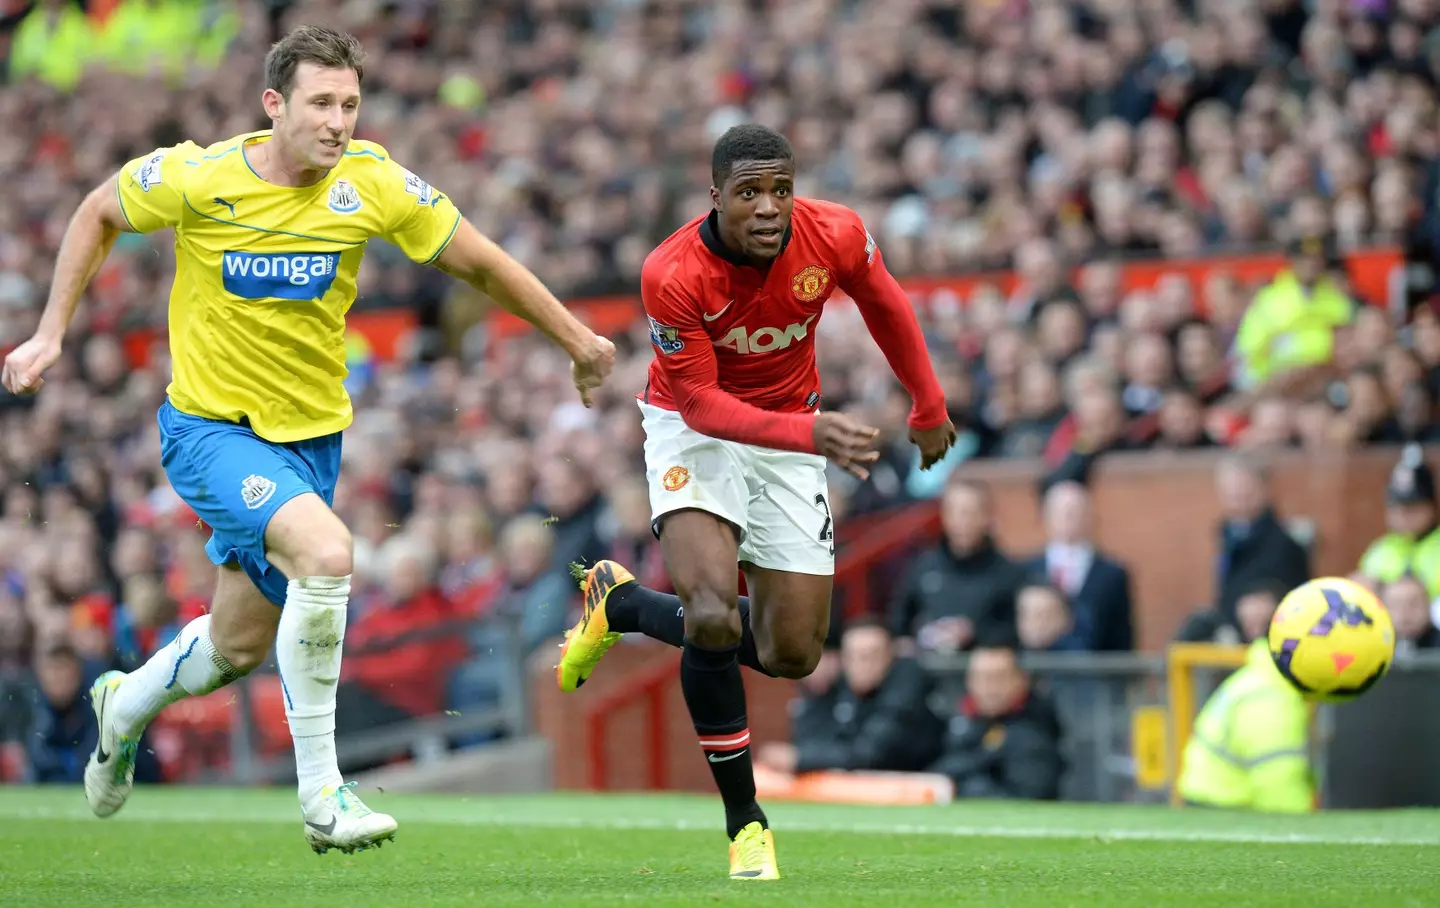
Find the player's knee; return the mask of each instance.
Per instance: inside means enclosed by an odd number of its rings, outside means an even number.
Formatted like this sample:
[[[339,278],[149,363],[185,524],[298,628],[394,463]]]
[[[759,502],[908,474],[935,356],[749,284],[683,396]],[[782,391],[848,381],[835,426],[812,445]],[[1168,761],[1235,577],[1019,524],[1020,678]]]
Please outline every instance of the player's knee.
[[[349,532],[342,527],[324,537],[316,540],[299,553],[295,560],[298,576],[309,577],[345,577],[353,574],[353,542]]]
[[[238,675],[247,675],[260,665],[269,653],[273,631],[268,633],[264,626],[218,626],[211,624],[211,641],[218,655],[227,661]]]
[[[720,593],[714,585],[697,584],[682,595],[685,611],[685,631],[687,639],[703,648],[716,650],[727,649],[739,645],[743,633],[737,598]]]
[[[821,647],[810,640],[801,642],[781,641],[757,641],[757,649],[761,663],[772,674],[778,677],[789,679],[799,679],[809,676],[818,665],[821,655]]]

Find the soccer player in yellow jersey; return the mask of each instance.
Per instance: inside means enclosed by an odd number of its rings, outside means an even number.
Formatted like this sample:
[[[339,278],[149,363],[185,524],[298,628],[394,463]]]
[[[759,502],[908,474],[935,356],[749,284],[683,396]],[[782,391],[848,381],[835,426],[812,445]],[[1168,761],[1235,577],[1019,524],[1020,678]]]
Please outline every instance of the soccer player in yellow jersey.
[[[36,334],[8,355],[0,381],[13,393],[34,393],[60,354],[63,335],[79,298],[120,233],[174,229],[177,266],[168,314],[174,377],[158,416],[164,469],[175,491],[214,529],[207,551],[220,572],[211,613],[188,624],[173,643],[132,674],[107,673],[90,690],[100,734],[84,778],[87,797],[95,814],[108,817],[122,807],[132,788],[136,744],[145,726],[164,706],[188,695],[203,695],[245,675],[260,663],[274,641],[296,756],[305,836],[315,850],[359,850],[394,836],[396,821],[366,808],[338,770],[334,741],[336,691],[352,569],[352,536],[330,508],[341,461],[341,431],[351,423],[353,409],[345,391],[344,327],[366,241],[379,235],[412,257],[470,283],[540,328],[573,358],[573,379],[585,404],[613,366],[614,346],[576,321],[530,272],[477,232],[446,196],[395,162],[381,146],[351,139],[360,105],[363,51],[353,36],[307,25],[282,38],[268,53],[263,104],[274,128],[203,148],[188,142],[155,151],[129,163],[82,202],[63,238],[48,302]]]

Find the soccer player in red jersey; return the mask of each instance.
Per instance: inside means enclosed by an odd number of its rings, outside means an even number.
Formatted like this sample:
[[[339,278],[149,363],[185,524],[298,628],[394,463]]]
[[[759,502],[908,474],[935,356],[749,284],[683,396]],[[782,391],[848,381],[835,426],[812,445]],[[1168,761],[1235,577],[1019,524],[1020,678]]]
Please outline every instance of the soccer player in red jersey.
[[[838,289],[851,297],[914,404],[909,423],[925,469],[941,460],[956,435],[914,311],[857,214],[841,205],[794,197],[794,154],[787,139],[761,126],[735,126],[718,140],[712,158],[712,211],[680,228],[646,259],[641,291],[656,352],[640,402],[654,526],[678,597],[644,589],[622,565],[602,560],[584,578],[584,616],[567,634],[556,676],[563,691],[575,690],[590,674],[601,656],[625,632],[640,632],[682,648],[680,684],[725,807],[732,879],[774,879],[779,877],[768,821],[756,801],[741,666],[785,678],[802,678],[815,669],[828,628],[835,553],[825,474],[827,458],[862,479],[877,458],[875,430],[836,412],[823,412],[813,337],[825,303]],[[744,572],[750,597],[738,597],[737,561]]]

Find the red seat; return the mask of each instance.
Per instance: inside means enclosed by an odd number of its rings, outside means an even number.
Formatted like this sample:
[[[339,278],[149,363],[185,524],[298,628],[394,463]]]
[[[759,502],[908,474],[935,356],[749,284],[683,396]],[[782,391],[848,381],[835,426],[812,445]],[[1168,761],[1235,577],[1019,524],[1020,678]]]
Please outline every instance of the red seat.
[[[289,752],[293,745],[285,713],[284,691],[278,674],[248,677],[245,682],[248,686],[252,725],[256,732],[255,747],[262,755],[273,756]]]
[[[17,742],[5,742],[0,744],[0,783],[17,783],[23,781],[28,764],[28,759],[23,745]]]

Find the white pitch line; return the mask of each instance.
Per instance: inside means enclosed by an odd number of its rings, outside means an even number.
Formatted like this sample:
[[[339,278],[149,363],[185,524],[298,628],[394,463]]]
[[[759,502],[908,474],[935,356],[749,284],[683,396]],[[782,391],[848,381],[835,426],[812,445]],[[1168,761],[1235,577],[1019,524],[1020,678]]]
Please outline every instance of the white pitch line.
[[[781,821],[775,825],[780,832],[934,836],[966,838],[1172,842],[1201,842],[1231,844],[1299,845],[1389,845],[1440,846],[1440,836],[1370,836],[1335,834],[1259,833],[1208,830],[1126,829],[1105,830],[1058,827],[1030,828],[1025,827],[875,823],[843,824]],[[680,831],[713,830],[715,823],[667,819],[486,816],[480,813],[473,816],[430,816],[409,821],[421,825],[634,831]],[[244,814],[225,816],[209,811],[132,811],[125,816],[136,822],[177,823],[210,823],[281,824],[293,821],[289,818],[277,815]],[[94,819],[86,809],[0,806],[0,818],[15,820],[42,819],[89,821]]]

